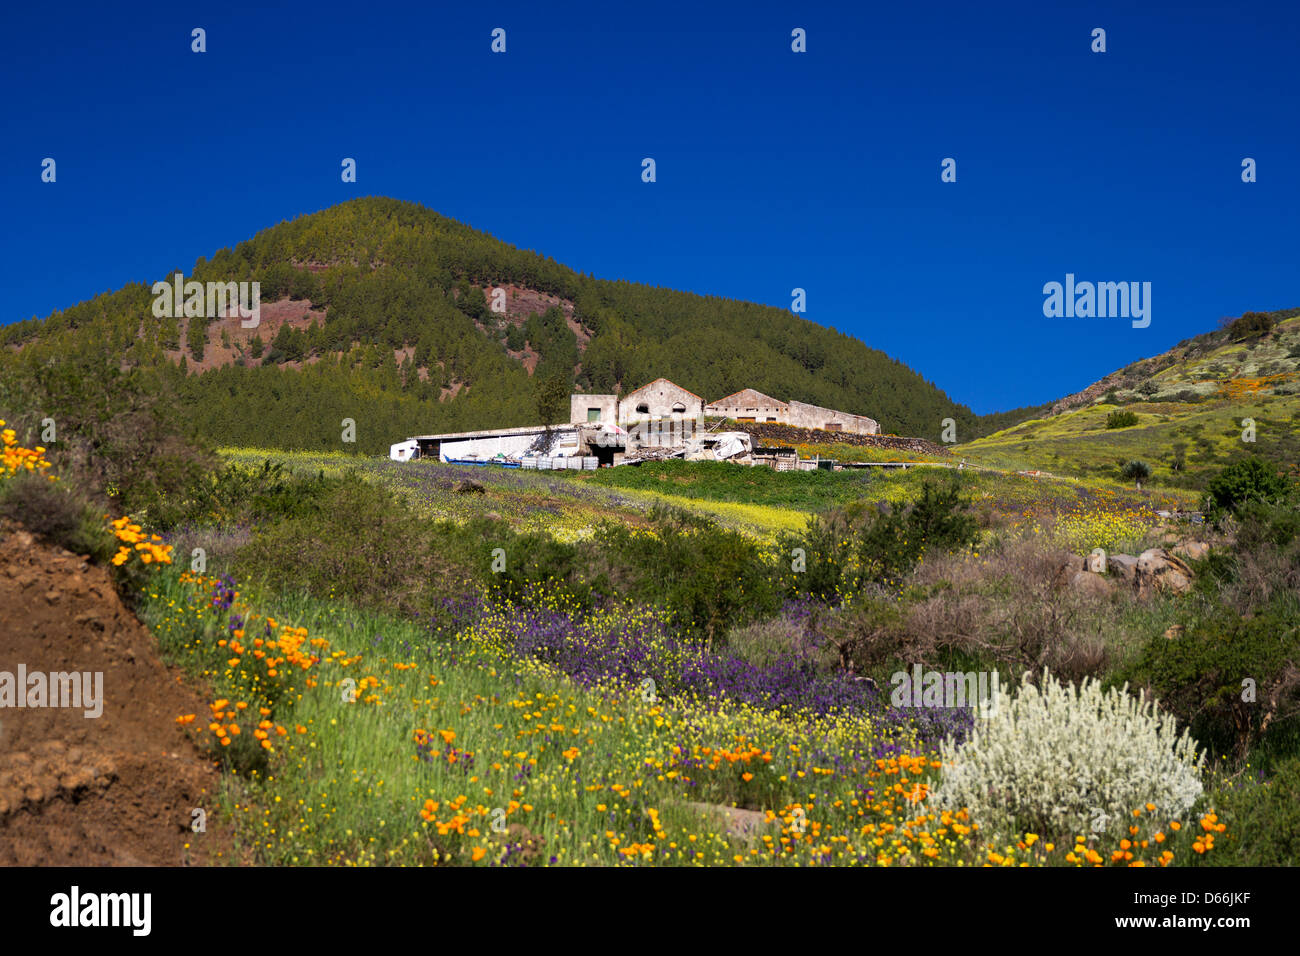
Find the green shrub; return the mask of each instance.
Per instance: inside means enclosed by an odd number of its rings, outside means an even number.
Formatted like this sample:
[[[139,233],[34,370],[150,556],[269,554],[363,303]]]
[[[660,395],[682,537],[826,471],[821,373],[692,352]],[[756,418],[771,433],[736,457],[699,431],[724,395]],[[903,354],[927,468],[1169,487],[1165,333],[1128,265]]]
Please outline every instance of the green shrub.
[[[970,502],[963,497],[956,481],[941,487],[926,479],[917,500],[908,507],[875,512],[862,501],[813,517],[803,534],[785,534],[779,539],[782,554],[789,554],[797,547],[805,552],[806,570],[791,578],[790,591],[834,603],[872,583],[896,582],[913,569],[927,552],[961,550],[979,541],[979,523],[968,513]]]
[[[601,527],[590,545],[608,570],[608,581],[624,595],[643,602],[658,604],[670,610],[682,627],[719,641],[729,627],[772,614],[780,603],[772,569],[763,558],[760,544],[742,534],[722,527],[708,519],[685,511],[657,507],[650,512],[651,534],[610,523]]]
[[[907,511],[893,510],[881,515],[864,530],[859,543],[859,557],[873,580],[896,580],[915,566],[927,551],[954,551],[973,545],[978,539],[979,532],[976,520],[964,512],[970,504],[962,498],[956,484],[940,488],[927,481],[923,486],[921,495]]]
[[[1272,778],[1265,782],[1248,784],[1219,792],[1216,796],[1228,826],[1224,839],[1216,845],[1213,863],[1217,865],[1268,866],[1300,866],[1300,756],[1280,764]]]
[[[1189,725],[1199,739],[1221,751],[1231,750],[1241,759],[1258,744],[1266,730],[1300,714],[1300,623],[1282,599],[1248,619],[1227,610],[1189,626],[1183,635],[1174,639],[1152,637],[1137,660],[1111,682],[1125,681],[1149,690],[1167,710]],[[1251,691],[1243,684],[1246,679],[1254,682]]]
[[[315,475],[296,474],[285,469],[282,464],[266,460],[259,468],[230,463],[219,469],[196,476],[182,492],[159,501],[150,512],[151,525],[161,530],[169,530],[179,525],[249,523],[307,514],[315,508],[322,496],[332,493],[344,480],[336,477],[328,478],[320,471]]]
[[[320,598],[339,597],[365,607],[402,611],[426,611],[445,597],[474,591],[475,567],[482,556],[460,527],[448,522],[435,523],[418,517],[401,500],[352,472],[340,479],[330,481],[321,493],[305,503],[302,513],[264,524],[237,556],[238,573],[263,580],[277,591],[304,592]]]
[[[1127,410],[1117,410],[1110,413],[1107,418],[1105,427],[1108,429],[1115,429],[1133,426],[1138,423],[1138,418],[1135,412]]]
[[[1227,466],[1208,483],[1202,507],[1208,518],[1219,521],[1228,514],[1237,514],[1245,503],[1253,501],[1275,502],[1285,500],[1292,491],[1292,483],[1289,478],[1261,459],[1253,456],[1242,459]]]
[[[183,411],[174,386],[179,372],[173,367],[152,369],[124,366],[120,355],[107,353],[102,342],[50,355],[44,346],[34,346],[7,360],[0,376],[0,407],[31,410],[14,418],[30,428],[46,417],[57,425],[57,442],[50,443],[49,456],[61,478],[71,478],[78,487],[104,504],[111,498],[121,512],[144,513],[169,496],[175,495],[216,464],[210,450],[193,436],[193,428]]]
[[[1239,525],[1236,544],[1239,551],[1253,551],[1264,548],[1288,549],[1300,536],[1300,510],[1294,506],[1255,499],[1242,504],[1237,510]]]
[[[1247,312],[1230,322],[1227,327],[1229,338],[1233,341],[1242,341],[1248,339],[1262,337],[1272,330],[1276,323],[1275,317],[1269,313]]]
[[[464,542],[475,542],[471,549],[476,558],[474,563],[480,579],[502,596],[519,603],[563,591],[581,605],[591,606],[594,597],[611,593],[601,573],[594,568],[588,543],[572,544],[558,541],[549,535],[540,533],[518,535],[504,522],[478,517],[460,528]]]

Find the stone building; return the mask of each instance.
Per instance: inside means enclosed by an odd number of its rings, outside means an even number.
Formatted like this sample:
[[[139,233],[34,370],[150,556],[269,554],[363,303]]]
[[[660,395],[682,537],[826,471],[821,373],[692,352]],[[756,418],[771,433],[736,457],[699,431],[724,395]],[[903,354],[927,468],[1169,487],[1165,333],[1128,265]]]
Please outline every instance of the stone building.
[[[870,418],[797,401],[784,402],[752,389],[745,389],[706,405],[705,411],[708,416],[728,418],[738,422],[777,423],[796,427],[868,435],[880,434],[878,423]]]
[[[864,435],[877,435],[880,431],[878,423],[870,418],[796,401],[790,401],[785,424],[803,428],[845,432]]]
[[[682,445],[702,426],[705,402],[703,398],[662,377],[623,396],[618,403],[619,425],[628,431],[628,449],[640,447],[673,447]]]
[[[865,435],[879,435],[879,424],[871,418],[798,401],[781,401],[749,387],[707,404],[701,397],[662,377],[623,396],[575,393],[571,397],[570,423],[617,425],[630,432],[630,446],[645,445],[660,446],[681,444],[699,428],[705,415],[731,419],[741,423],[777,423],[796,427]]]
[[[652,420],[685,421],[699,421],[704,417],[704,399],[662,377],[623,396],[618,402],[619,424],[628,429],[638,423]]]
[[[618,425],[618,400],[615,394],[588,394],[576,393],[571,395],[571,409],[569,422],[573,424],[586,423],[590,424],[601,423],[608,425]]]
[[[750,388],[746,388],[709,404],[704,408],[707,416],[727,418],[740,422],[785,422],[789,407],[786,403]]]

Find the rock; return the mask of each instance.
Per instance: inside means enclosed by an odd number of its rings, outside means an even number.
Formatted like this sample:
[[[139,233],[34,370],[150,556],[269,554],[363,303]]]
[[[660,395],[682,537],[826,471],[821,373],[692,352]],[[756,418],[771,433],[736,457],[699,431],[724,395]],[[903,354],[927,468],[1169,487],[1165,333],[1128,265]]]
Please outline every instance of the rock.
[[[1087,570],[1075,572],[1069,580],[1070,588],[1086,593],[1098,595],[1108,595],[1114,588],[1113,583],[1106,578],[1099,574]]]
[[[1058,559],[1057,569],[1054,578],[1055,587],[1064,587],[1070,584],[1074,574],[1085,570],[1085,558],[1075,554],[1062,552]]]
[[[1109,555],[1107,563],[1108,573],[1127,583],[1133,583],[1136,579],[1136,568],[1138,560],[1137,556],[1121,553]]]
[[[453,486],[453,492],[459,494],[482,494],[486,491],[483,485],[471,479],[462,479]]]
[[[1185,625],[1179,625],[1175,624],[1166,629],[1163,635],[1165,639],[1170,640],[1176,639],[1184,635],[1186,630]]]
[[[1191,561],[1197,561],[1202,560],[1208,556],[1210,548],[1207,542],[1193,540],[1182,542],[1173,549],[1173,553]]]
[[[1161,548],[1154,548],[1144,551],[1138,558],[1135,585],[1139,597],[1146,597],[1158,590],[1179,594],[1190,590],[1193,577],[1193,573],[1188,565],[1180,558]]]
[[[1099,574],[1105,572],[1107,566],[1106,559],[1106,554],[1104,550],[1100,548],[1095,548],[1088,556],[1085,561],[1085,569],[1090,572]]]

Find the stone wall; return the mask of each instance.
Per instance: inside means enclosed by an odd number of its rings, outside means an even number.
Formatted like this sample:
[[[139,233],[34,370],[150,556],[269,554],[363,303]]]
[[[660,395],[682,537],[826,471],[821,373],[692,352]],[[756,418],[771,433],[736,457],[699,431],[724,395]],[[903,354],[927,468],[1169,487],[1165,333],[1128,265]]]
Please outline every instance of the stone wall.
[[[879,427],[877,422],[869,418],[792,400],[784,423],[800,428],[817,429],[863,435],[879,435]]]

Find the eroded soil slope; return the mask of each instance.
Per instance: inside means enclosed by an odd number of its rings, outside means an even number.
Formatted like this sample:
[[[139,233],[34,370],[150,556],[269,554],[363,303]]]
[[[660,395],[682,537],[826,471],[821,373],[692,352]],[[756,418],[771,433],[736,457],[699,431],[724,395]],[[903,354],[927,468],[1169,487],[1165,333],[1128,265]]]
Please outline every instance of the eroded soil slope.
[[[228,844],[216,824],[214,794],[219,774],[200,754],[174,721],[181,714],[206,713],[199,695],[158,659],[151,635],[119,600],[106,571],[67,551],[45,545],[17,526],[0,524],[0,670],[17,676],[20,663],[29,672],[103,672],[103,710],[99,718],[86,717],[84,708],[0,708],[0,865],[185,865],[228,861]],[[201,835],[190,830],[193,808],[207,809],[208,832]]]

